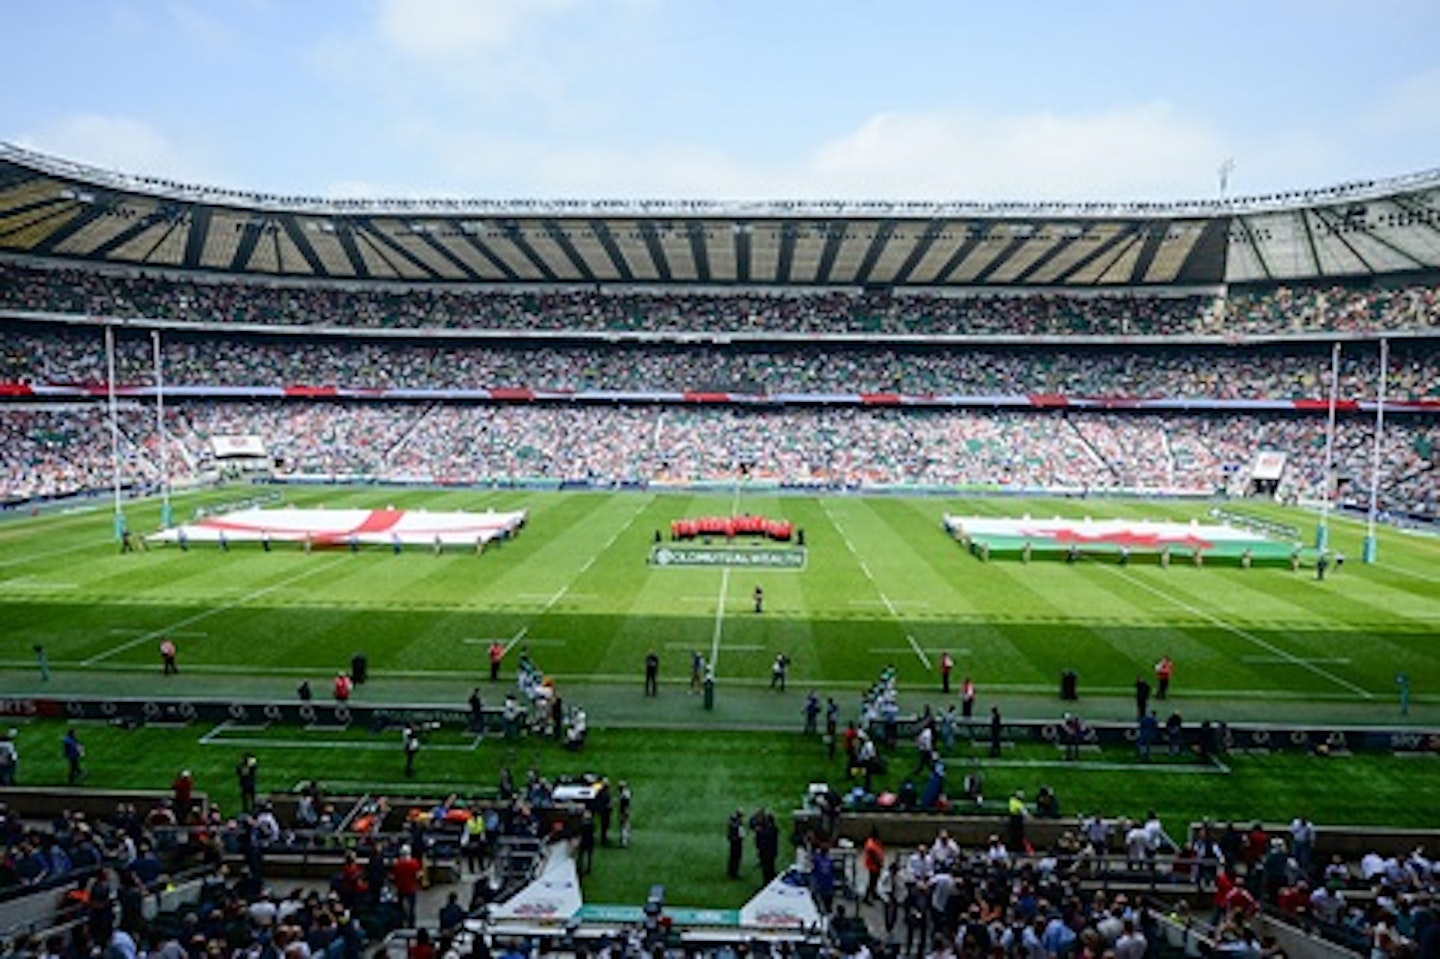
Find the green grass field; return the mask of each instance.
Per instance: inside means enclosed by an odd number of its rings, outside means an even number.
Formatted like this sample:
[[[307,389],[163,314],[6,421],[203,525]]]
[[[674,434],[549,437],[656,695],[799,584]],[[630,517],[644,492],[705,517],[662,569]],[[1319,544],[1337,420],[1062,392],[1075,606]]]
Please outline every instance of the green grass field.
[[[942,513],[1202,519],[1209,504],[1171,502],[778,496],[739,491],[707,495],[402,490],[354,487],[284,490],[296,505],[447,509],[528,508],[531,520],[518,538],[483,553],[303,551],[295,547],[161,548],[123,556],[114,542],[108,509],[8,519],[0,528],[0,696],[62,693],[293,698],[296,683],[309,678],[320,696],[357,650],[368,655],[374,680],[358,690],[358,701],[461,705],[474,685],[493,703],[509,688],[484,683],[486,646],[494,638],[531,654],[568,702],[587,706],[595,734],[580,758],[549,746],[446,739],[422,755],[422,781],[439,789],[494,784],[500,766],[627,777],[637,791],[636,846],[603,854],[585,892],[593,901],[639,901],[659,873],[670,873],[676,903],[736,905],[754,886],[723,881],[723,819],[735,804],[793,807],[809,781],[839,776],[819,745],[798,735],[804,690],[836,695],[851,714],[860,693],[887,664],[897,668],[904,708],[940,702],[936,661],[947,650],[978,685],[981,711],[998,701],[1008,717],[1058,717],[1058,674],[1079,671],[1082,714],[1095,719],[1133,716],[1133,681],[1164,654],[1178,663],[1171,701],[1189,719],[1437,725],[1440,715],[1440,542],[1382,529],[1377,565],[1360,563],[1362,527],[1333,519],[1332,543],[1352,559],[1321,583],[1307,570],[1001,561],[980,563],[941,530]],[[1168,762],[1132,773],[1060,767],[1044,746],[1026,746],[986,768],[987,792],[1052,783],[1069,811],[1092,805],[1135,816],[1151,804],[1178,823],[1203,816],[1288,818],[1303,804],[1319,822],[1416,822],[1414,797],[1440,792],[1434,757],[1232,757],[1229,773],[1200,773]],[[675,518],[742,511],[791,520],[805,530],[809,554],[803,572],[649,568],[652,534]],[[232,806],[239,733],[199,725],[182,730],[88,728],[94,786],[165,786],[181,764]],[[308,777],[356,785],[399,782],[399,745],[365,735],[266,730],[258,734],[265,788],[282,789]],[[62,782],[58,726],[38,721],[21,729],[24,781]],[[715,661],[718,701],[708,713],[686,689],[691,648]],[[652,647],[662,656],[662,695],[640,696],[642,660]],[[790,693],[768,690],[770,661],[782,650],[793,658]],[[180,676],[161,679],[157,645],[162,634],[179,644]],[[1314,532],[1311,514],[1248,504],[1246,510]],[[178,498],[175,513],[251,493],[234,488]],[[133,529],[154,528],[160,507],[151,501],[126,507]],[[1409,714],[1400,716],[1395,676],[1403,671],[1413,682]],[[53,676],[41,684],[32,645],[44,644]],[[750,609],[755,585],[764,585],[766,612]]]
[[[948,649],[985,696],[1051,696],[1061,669],[1078,669],[1085,696],[1125,700],[1135,679],[1165,653],[1177,661],[1176,693],[1218,709],[1275,719],[1274,709],[1343,711],[1357,721],[1394,719],[1396,672],[1411,675],[1416,718],[1439,703],[1440,543],[1386,532],[1376,566],[1359,564],[1361,528],[1336,521],[1332,540],[1353,559],[1324,582],[1288,570],[998,562],[980,563],[942,533],[941,513],[1137,516],[1186,519],[1204,514],[1204,506],[1189,503],[497,492],[428,492],[355,488],[288,490],[287,498],[303,505],[530,509],[531,521],[519,538],[485,553],[367,552],[193,548],[120,555],[105,511],[13,521],[0,525],[0,617],[6,689],[22,689],[34,678],[32,644],[45,644],[58,688],[114,689],[158,672],[157,636],[167,632],[179,644],[184,687],[230,689],[254,682],[288,697],[301,676],[325,682],[360,649],[397,696],[462,700],[492,638],[523,647],[562,687],[633,686],[648,648],[661,652],[663,677],[678,682],[688,677],[688,650],[699,649],[713,661],[721,691],[765,686],[774,654],[788,652],[795,684],[857,690],[893,663],[904,689],[932,686],[939,654]],[[807,531],[809,566],[798,572],[651,568],[645,565],[653,533],[674,518],[735,510],[788,518]],[[153,528],[159,507],[150,502],[129,508],[132,527]],[[1270,508],[1265,512],[1313,532],[1313,517]],[[750,612],[755,584],[765,586],[766,613]],[[182,515],[200,498],[179,501]]]

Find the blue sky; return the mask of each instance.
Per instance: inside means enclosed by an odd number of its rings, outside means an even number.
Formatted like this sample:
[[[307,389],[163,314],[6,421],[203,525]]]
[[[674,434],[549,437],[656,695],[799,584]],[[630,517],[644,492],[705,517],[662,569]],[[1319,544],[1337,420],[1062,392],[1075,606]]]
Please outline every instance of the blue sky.
[[[1219,164],[1232,157],[1231,194],[1250,195],[1408,173],[1440,166],[1440,5],[1431,0],[1007,0],[348,0],[55,0],[11,4],[5,17],[10,94],[0,104],[0,139],[104,168],[284,194],[350,197],[1069,200],[1206,198],[1217,194]]]

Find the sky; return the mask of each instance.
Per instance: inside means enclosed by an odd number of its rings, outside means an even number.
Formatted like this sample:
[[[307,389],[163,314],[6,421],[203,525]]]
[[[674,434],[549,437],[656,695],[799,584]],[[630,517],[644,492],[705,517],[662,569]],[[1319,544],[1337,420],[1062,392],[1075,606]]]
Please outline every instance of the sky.
[[[325,198],[1083,201],[1208,199],[1219,195],[1224,165],[1229,196],[1249,196],[1387,177],[1440,167],[1440,7],[1434,0],[560,0],[49,0],[11,3],[5,14],[7,95],[0,103],[0,140],[100,168],[204,185]]]

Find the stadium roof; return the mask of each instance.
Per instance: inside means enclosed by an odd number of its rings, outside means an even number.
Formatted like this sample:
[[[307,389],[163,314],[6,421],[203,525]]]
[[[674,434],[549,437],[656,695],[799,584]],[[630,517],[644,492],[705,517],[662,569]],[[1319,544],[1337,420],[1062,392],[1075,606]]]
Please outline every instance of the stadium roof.
[[[802,201],[791,202],[510,200],[331,200],[220,189],[104,171],[0,143],[0,253],[119,266],[321,280],[542,285],[857,287],[1068,289],[1211,286],[1230,283],[1366,278],[1440,269],[1440,171],[1260,197],[1166,203],[1021,203]]]

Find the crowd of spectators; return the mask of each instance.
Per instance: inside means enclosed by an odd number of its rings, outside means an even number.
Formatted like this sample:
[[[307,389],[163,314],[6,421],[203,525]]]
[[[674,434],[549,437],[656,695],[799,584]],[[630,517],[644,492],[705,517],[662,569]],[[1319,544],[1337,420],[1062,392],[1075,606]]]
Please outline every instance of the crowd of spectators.
[[[1324,416],[1213,414],[1145,414],[841,407],[752,408],[721,405],[350,403],[181,401],[166,406],[167,472],[173,483],[213,475],[228,465],[216,459],[211,441],[215,436],[258,435],[279,476],[368,477],[453,484],[540,480],[618,484],[681,483],[745,480],[832,487],[895,485],[1064,490],[1077,493],[1126,490],[1245,494],[1256,451],[1272,448],[1288,455],[1278,493],[1303,498],[1323,495],[1326,422]],[[107,406],[92,402],[55,408],[30,404],[0,407],[0,500],[13,501],[106,489],[113,483]],[[1419,416],[1388,420],[1381,446],[1381,507],[1429,516],[1440,503],[1440,424]],[[161,481],[161,460],[153,407],[128,402],[119,414],[123,485],[150,489]],[[1347,417],[1338,420],[1335,447],[1336,496],[1368,503],[1374,421]]]
[[[416,912],[417,896],[425,870],[444,864],[458,870],[462,861],[474,879],[474,889],[446,904],[451,935],[477,906],[516,891],[515,881],[507,879],[508,858],[519,853],[533,862],[542,842],[563,836],[561,812],[550,797],[551,785],[532,770],[525,789],[506,788],[507,770],[498,797],[476,806],[452,795],[427,809],[396,809],[383,797],[369,798],[347,819],[344,833],[333,800],[311,784],[281,811],[264,799],[231,816],[189,792],[158,801],[143,815],[126,801],[101,818],[67,810],[52,820],[35,820],[0,803],[0,894],[12,899],[38,893],[48,903],[63,894],[63,905],[53,920],[37,914],[24,926],[4,930],[0,953],[7,959],[78,959],[160,954],[165,959],[212,959],[264,955],[294,959],[355,959],[390,931],[434,922]],[[283,879],[282,860],[298,856],[308,863],[332,863],[329,880],[292,885]]]
[[[864,844],[849,892],[880,912],[866,930],[851,923],[831,878],[834,838],[812,832],[807,838],[810,881],[823,908],[831,911],[843,951],[931,959],[973,955],[1042,959],[1059,955],[1137,959],[1155,955],[1162,933],[1155,908],[1206,938],[1202,953],[1233,959],[1270,959],[1286,954],[1273,935],[1262,934],[1261,911],[1370,956],[1434,956],[1437,945],[1437,868],[1421,848],[1400,857],[1371,852],[1355,863],[1336,856],[1324,863],[1310,861],[1317,827],[1301,816],[1282,829],[1206,824],[1173,840],[1152,811],[1133,819],[1080,815],[1041,847],[1010,837],[1000,828],[983,843],[961,844],[943,827],[932,840],[901,851],[886,849],[878,825]],[[1211,910],[1191,910],[1182,894],[1193,889],[1209,897]],[[1169,901],[1154,898],[1169,889]]]
[[[1434,330],[1440,323],[1440,298],[1434,285],[1356,290],[1342,287],[1280,288],[1219,298],[1201,295],[1056,294],[899,295],[871,292],[738,292],[734,294],[660,292],[522,291],[387,285],[284,285],[266,282],[202,281],[136,273],[105,273],[81,269],[41,269],[0,262],[0,308],[134,319],[372,329],[431,328],[531,331],[647,331],[784,333],[1074,335],[1261,334],[1302,331]]]
[[[1319,347],[1256,348],[1064,348],[1041,344],[1020,349],[949,346],[764,346],[744,347],[511,343],[364,341],[336,337],[283,340],[220,336],[166,335],[161,355],[164,381],[168,386],[226,387],[334,386],[359,389],[443,389],[526,388],[539,390],[676,391],[694,390],[776,394],[884,393],[978,396],[1035,394],[1233,400],[1326,398],[1331,382],[1331,351]],[[8,324],[0,352],[0,382],[43,384],[104,384],[108,378],[103,337],[98,328]],[[1386,395],[1391,400],[1440,399],[1440,344],[1426,340],[1396,344],[1387,370]],[[1344,399],[1374,398],[1379,374],[1377,345],[1350,344],[1342,354],[1338,393]],[[116,340],[117,383],[150,385],[156,377],[151,339],[123,334]]]

